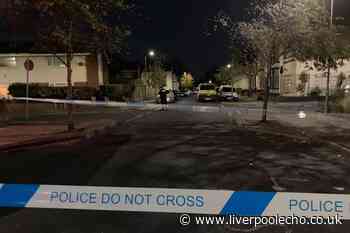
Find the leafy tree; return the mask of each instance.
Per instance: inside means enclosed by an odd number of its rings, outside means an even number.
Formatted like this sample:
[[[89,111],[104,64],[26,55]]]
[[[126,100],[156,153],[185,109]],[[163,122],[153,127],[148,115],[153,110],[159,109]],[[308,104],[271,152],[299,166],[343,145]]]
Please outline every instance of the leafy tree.
[[[231,55],[234,66],[235,72],[240,75],[245,75],[249,80],[249,94],[252,94],[252,89],[257,87],[257,78],[259,74],[263,70],[259,63],[258,57],[254,50],[250,45],[246,38],[243,37],[239,34],[237,34],[237,26],[231,18],[231,17],[222,11],[210,22],[214,23],[213,28],[214,31],[218,31],[218,26],[222,26],[224,30],[229,36],[231,40],[230,41],[229,48],[231,52]],[[220,75],[221,71],[216,75]]]
[[[162,69],[155,69],[149,72],[144,72],[142,75],[142,80],[140,80],[142,84],[149,88],[159,89],[161,87],[165,85],[166,85],[166,71],[165,71]]]
[[[331,19],[329,10],[325,1],[321,0],[316,0],[312,1],[307,1],[308,7],[311,8],[309,15],[308,13],[309,19],[313,25],[312,29],[305,32],[308,39],[307,43],[301,43],[300,47],[303,51],[298,54],[300,59],[305,60],[313,60],[317,70],[327,73],[327,82],[325,106],[324,110],[326,114],[329,112],[330,81],[331,71],[333,69],[335,70],[344,64],[344,60],[350,59],[350,47],[347,41],[342,39],[337,33],[345,27],[339,25],[333,24],[333,19]],[[340,18],[336,18],[337,22],[341,20]]]
[[[16,0],[17,7],[25,11],[34,12],[35,17],[34,20],[36,24],[35,30],[36,38],[38,42],[37,49],[53,52],[54,54],[61,53],[66,54],[65,58],[56,56],[65,66],[67,70],[68,98],[72,99],[72,61],[76,52],[90,52],[103,55],[108,62],[111,54],[121,52],[124,45],[125,38],[129,35],[129,31],[122,21],[122,17],[130,7],[125,0],[27,0]],[[68,129],[72,130],[74,127],[72,115],[72,106],[69,104],[68,113],[69,117],[68,124]]]
[[[279,61],[280,57],[287,52],[287,50],[291,45],[292,39],[291,41],[290,35],[294,35],[296,33],[290,31],[292,27],[288,27],[295,21],[293,14],[288,12],[291,8],[284,4],[286,3],[278,0],[277,3],[271,1],[264,5],[257,3],[254,9],[257,14],[256,18],[251,21],[253,22],[246,22],[240,23],[238,29],[241,35],[249,41],[250,46],[258,55],[261,64],[265,67],[267,75],[265,82],[265,96],[264,100],[262,121],[267,121],[267,113],[269,98],[269,80],[271,80],[272,74],[272,66]]]
[[[219,85],[232,85],[232,86],[238,81],[242,79],[240,67],[238,64],[233,64],[235,65],[226,66],[219,68],[219,69],[215,75],[215,82]]]
[[[180,85],[182,89],[187,90],[192,90],[193,88],[193,78],[191,74],[185,72],[180,79]]]
[[[265,0],[263,1],[256,1],[253,5],[251,12],[253,17],[250,21],[239,23],[236,27],[236,31],[239,37],[248,43],[248,48],[253,51],[259,64],[263,67],[266,75],[264,87],[265,91],[265,95],[263,109],[262,121],[266,121],[269,100],[270,88],[270,82],[272,75],[272,67],[275,63],[279,63],[281,57],[292,56],[304,60],[317,57],[317,48],[324,49],[325,45],[318,38],[324,38],[332,42],[332,34],[329,30],[329,27],[325,28],[325,19],[330,16],[326,6],[321,0]]]

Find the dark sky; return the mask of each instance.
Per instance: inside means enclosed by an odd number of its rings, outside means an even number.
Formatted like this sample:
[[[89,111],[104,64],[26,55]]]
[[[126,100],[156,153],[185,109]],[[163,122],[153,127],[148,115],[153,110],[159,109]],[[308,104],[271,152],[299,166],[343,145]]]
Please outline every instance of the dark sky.
[[[247,18],[245,9],[248,7],[251,0],[129,0],[135,2],[137,14],[143,15],[135,18],[131,21],[133,33],[129,42],[129,51],[128,60],[142,62],[149,49],[153,49],[156,51],[178,59],[187,65],[188,71],[193,73],[198,78],[206,72],[217,66],[225,65],[230,59],[229,41],[226,35],[222,32],[215,33],[211,36],[206,35],[209,20],[216,16],[219,12],[223,11],[238,21]],[[335,4],[335,16],[341,16],[345,17],[345,21],[350,27],[350,0],[334,0]],[[0,33],[0,38],[7,37]],[[1,4],[5,0],[0,0]]]
[[[195,73],[195,75],[202,74],[214,66],[226,64],[229,60],[228,42],[223,33],[219,33],[209,37],[205,34],[208,29],[208,20],[216,15],[219,11],[223,10],[238,18],[244,16],[244,9],[248,4],[249,0],[138,0],[137,3],[139,10],[148,20],[141,22],[142,20],[136,24],[130,43],[130,56],[142,61],[145,53],[151,48],[162,52],[168,55],[177,57],[189,67],[189,71]]]
[[[205,33],[208,29],[208,20],[216,15],[219,11],[224,11],[239,21],[246,16],[246,8],[248,7],[250,0],[135,0],[139,11],[147,20],[140,20],[135,25],[134,31],[130,43],[130,58],[142,61],[145,54],[151,48],[176,57],[182,61],[189,67],[189,71],[199,76],[216,66],[225,65],[230,59],[229,45],[228,40],[224,33],[219,33],[209,37]],[[350,0],[335,0],[335,16],[345,16],[348,23],[349,22]]]

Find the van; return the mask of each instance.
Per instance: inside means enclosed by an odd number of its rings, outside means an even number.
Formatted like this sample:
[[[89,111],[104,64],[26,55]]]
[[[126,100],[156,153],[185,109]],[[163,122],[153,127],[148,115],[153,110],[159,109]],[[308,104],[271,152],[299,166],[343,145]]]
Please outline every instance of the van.
[[[197,101],[201,102],[202,101],[216,101],[217,99],[217,93],[215,85],[210,83],[203,83],[198,86]]]
[[[239,101],[239,96],[237,92],[236,93],[236,89],[229,85],[223,85],[221,86],[220,86],[218,91],[218,95],[220,99],[220,100],[225,101]]]

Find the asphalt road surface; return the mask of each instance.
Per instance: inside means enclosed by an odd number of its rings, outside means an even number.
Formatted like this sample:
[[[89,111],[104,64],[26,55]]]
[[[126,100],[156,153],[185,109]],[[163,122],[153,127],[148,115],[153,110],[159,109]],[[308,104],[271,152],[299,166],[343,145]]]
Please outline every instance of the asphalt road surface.
[[[131,187],[177,188],[197,189],[306,192],[319,193],[350,193],[350,155],[323,144],[311,143],[275,135],[248,131],[243,128],[235,127],[224,113],[185,112],[170,110],[166,112],[153,111],[126,113],[120,120],[125,122],[92,139],[39,147],[8,153],[0,153],[0,178],[2,183],[21,183]],[[20,209],[1,209],[0,232],[33,233],[148,233],[159,232],[176,233],[189,232],[194,233],[245,232],[249,228],[242,226],[201,226],[191,225],[183,228],[179,223],[179,215],[175,214],[132,213],[93,211]],[[298,226],[287,227],[275,226],[268,226],[254,231],[264,233],[294,232],[301,233],[338,233],[348,232],[350,224],[346,221],[344,225]],[[190,105],[194,103],[189,99],[184,99],[177,104]],[[126,119],[134,119],[126,124]]]

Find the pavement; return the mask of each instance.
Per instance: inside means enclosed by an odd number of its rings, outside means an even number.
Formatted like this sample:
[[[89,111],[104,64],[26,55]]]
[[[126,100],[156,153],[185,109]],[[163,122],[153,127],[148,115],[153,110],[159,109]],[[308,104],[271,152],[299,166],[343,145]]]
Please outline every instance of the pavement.
[[[126,111],[119,108],[104,110],[91,108],[81,112],[82,111],[75,112],[73,118],[76,129],[71,132],[67,131],[66,116],[65,112],[53,112],[49,113],[45,112],[33,114],[29,120],[22,120],[11,119],[4,124],[0,125],[0,151],[3,151],[29,147],[37,145],[54,143],[59,142],[73,140],[83,137],[91,137],[113,126],[124,122],[137,115],[143,115],[139,112],[130,110]]]
[[[98,136],[73,142],[57,144],[8,153],[0,152],[0,180],[4,183],[23,183],[133,187],[179,188],[301,192],[346,194],[350,192],[350,153],[335,147],[312,140],[302,140],[292,135],[282,136],[283,132],[299,133],[297,127],[291,125],[277,124],[276,118],[271,119],[272,126],[266,125],[262,128],[272,133],[264,132],[252,126],[239,124],[237,108],[229,112],[199,112],[170,110],[166,112],[157,111],[123,112],[119,122],[124,122],[111,127]],[[198,233],[203,232],[248,232],[253,231],[263,233],[295,232],[300,233],[333,233],[348,232],[350,222],[337,226],[326,225],[318,226],[293,226],[289,228],[278,226],[267,226],[257,229],[251,229],[241,226],[210,226],[206,225],[182,227],[178,222],[179,214],[125,213],[97,211],[53,210],[25,209],[19,210],[3,209],[0,213],[0,232],[33,233],[41,232],[92,233],[136,232],[140,233],[163,232],[177,233],[182,232]],[[248,115],[241,112],[240,117],[249,124],[260,115],[253,109],[258,109],[258,104],[248,108]],[[299,106],[295,104],[285,111],[285,107],[274,109],[287,116],[292,116]],[[186,98],[177,104],[206,106],[212,103],[197,104]],[[330,134],[341,129],[332,127]],[[116,118],[119,114],[114,114],[110,118]],[[345,134],[344,139],[350,141]]]

